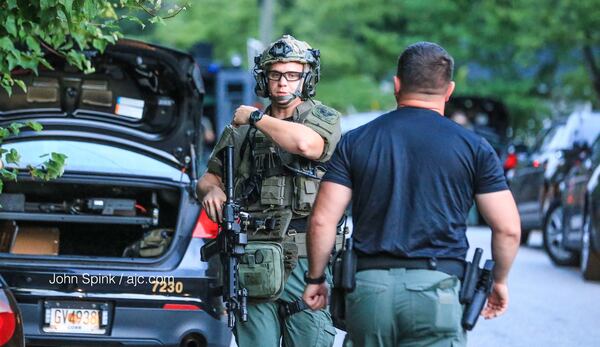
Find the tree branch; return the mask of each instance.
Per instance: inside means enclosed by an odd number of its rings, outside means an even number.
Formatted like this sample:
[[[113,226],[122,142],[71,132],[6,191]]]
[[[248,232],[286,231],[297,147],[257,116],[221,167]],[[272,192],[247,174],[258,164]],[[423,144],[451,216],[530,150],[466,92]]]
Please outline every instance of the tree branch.
[[[584,43],[582,48],[584,57],[589,68],[592,76],[592,83],[596,93],[599,100],[600,98],[600,71],[596,62],[595,56],[591,46],[590,46],[589,42],[591,42],[591,35],[589,31],[585,30],[584,34],[586,38],[586,43]]]

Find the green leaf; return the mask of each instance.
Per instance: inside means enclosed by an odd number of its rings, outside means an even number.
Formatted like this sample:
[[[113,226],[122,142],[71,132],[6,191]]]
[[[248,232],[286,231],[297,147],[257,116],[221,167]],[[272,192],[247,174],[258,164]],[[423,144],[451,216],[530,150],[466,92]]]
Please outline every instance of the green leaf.
[[[35,52],[41,52],[41,48],[37,40],[32,36],[28,36],[26,39],[27,46],[32,50]]]
[[[10,132],[11,131],[15,136],[19,135],[20,131],[20,128],[24,127],[25,125],[26,124],[14,122],[9,125]]]
[[[4,139],[10,136],[10,132],[7,128],[1,127],[0,128],[0,139]]]
[[[6,19],[5,24],[6,31],[14,37],[17,37],[17,30],[15,21],[15,17],[11,14],[10,13]]]
[[[99,51],[102,52],[104,51],[108,43],[107,42],[107,41],[99,39],[94,39],[92,42],[92,46]]]
[[[28,121],[27,123],[26,121],[26,126],[27,126],[33,130],[37,132],[41,131],[43,128],[43,127],[40,123],[33,121]]]
[[[15,48],[12,42],[8,37],[4,36],[5,37],[0,38],[0,48],[5,49],[3,50],[10,51],[15,50]]]
[[[51,159],[55,161],[61,165],[64,165],[65,161],[68,157],[67,155],[60,153],[52,152],[51,155]]]
[[[9,97],[12,95],[12,87],[3,83],[2,86],[3,88],[7,93]]]
[[[17,176],[18,170],[17,172],[5,169],[5,168],[1,169],[0,170],[0,177],[4,178],[3,179],[16,181],[17,180]]]
[[[70,14],[72,11],[73,0],[63,0],[60,2],[62,2],[64,6],[67,13]]]
[[[9,10],[13,9],[17,7],[17,0],[7,0],[7,9]]]
[[[14,80],[15,84],[16,84],[25,92],[27,92],[27,87],[24,81],[20,80]]]
[[[16,149],[12,148],[11,148],[9,152],[5,154],[5,159],[7,163],[12,163],[17,165],[20,160],[20,155]]]
[[[58,9],[56,13],[57,16],[59,20],[63,22],[67,22],[68,20],[66,15],[62,9]]]

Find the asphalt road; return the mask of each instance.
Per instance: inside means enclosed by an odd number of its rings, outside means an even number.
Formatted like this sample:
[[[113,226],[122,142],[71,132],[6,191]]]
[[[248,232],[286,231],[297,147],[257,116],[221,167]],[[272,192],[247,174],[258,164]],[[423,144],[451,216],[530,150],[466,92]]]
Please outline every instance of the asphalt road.
[[[585,282],[577,268],[554,266],[543,249],[541,234],[536,232],[531,235],[527,246],[521,247],[509,277],[510,302],[508,311],[505,315],[489,321],[481,320],[469,335],[469,346],[485,346],[489,347],[500,346],[522,347],[575,346],[600,346],[600,327],[597,320],[600,316],[600,283]],[[491,234],[488,228],[470,228],[468,234],[472,250],[476,247],[484,247],[484,255],[490,255],[489,247]]]
[[[506,314],[493,320],[479,320],[476,327],[468,336],[468,347],[487,346],[485,347],[566,347],[570,346],[585,347],[600,346],[600,325],[596,319],[600,319],[600,283],[585,282],[577,268],[559,267],[552,264],[542,247],[542,238],[538,232],[532,232],[528,245],[521,248],[511,271],[509,279],[510,301],[509,308]],[[479,227],[471,227],[468,231],[470,246],[469,260],[475,247],[484,248],[483,260],[491,256],[490,245],[491,232],[489,228]],[[341,347],[345,333],[339,330],[334,347]],[[232,341],[232,347],[237,345]]]

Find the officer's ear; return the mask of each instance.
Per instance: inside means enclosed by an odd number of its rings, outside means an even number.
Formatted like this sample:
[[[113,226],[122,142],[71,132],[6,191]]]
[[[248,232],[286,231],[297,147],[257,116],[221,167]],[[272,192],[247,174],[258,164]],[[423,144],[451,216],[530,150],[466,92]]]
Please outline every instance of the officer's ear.
[[[454,81],[450,81],[447,89],[445,95],[445,102],[448,102],[450,97],[453,92],[455,88],[455,83]]]
[[[395,95],[399,95],[401,87],[401,82],[398,76],[393,76],[394,88],[394,93]]]

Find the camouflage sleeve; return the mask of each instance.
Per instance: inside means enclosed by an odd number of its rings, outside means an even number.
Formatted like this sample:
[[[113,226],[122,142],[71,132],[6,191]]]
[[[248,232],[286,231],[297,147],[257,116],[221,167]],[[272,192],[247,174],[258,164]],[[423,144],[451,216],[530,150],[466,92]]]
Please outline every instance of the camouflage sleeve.
[[[234,128],[231,126],[227,126],[224,130],[219,140],[213,150],[208,161],[207,168],[207,172],[211,173],[220,177],[222,176],[222,169],[223,165],[220,153],[227,145],[233,145],[235,153],[236,163],[239,163],[239,154],[241,143],[244,138],[248,128],[247,126],[238,128]]]
[[[324,162],[328,161],[331,157],[341,137],[340,113],[334,109],[318,103],[311,111],[305,119],[304,124],[319,134],[324,140],[324,149],[321,157],[316,161]]]

